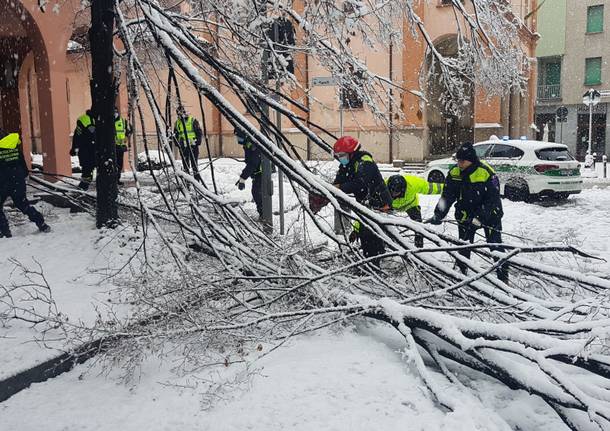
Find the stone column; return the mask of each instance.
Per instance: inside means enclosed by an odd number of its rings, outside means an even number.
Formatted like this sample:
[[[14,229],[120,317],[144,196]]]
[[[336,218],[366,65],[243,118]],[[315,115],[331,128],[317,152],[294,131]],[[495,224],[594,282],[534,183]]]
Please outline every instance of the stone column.
[[[520,105],[520,97],[518,93],[510,93],[509,126],[509,135],[511,139],[518,139],[520,135]]]
[[[519,96],[520,107],[519,126],[519,135],[517,138],[521,136],[525,136],[531,139],[532,131],[530,128],[529,115],[529,97],[528,92],[524,94]]]

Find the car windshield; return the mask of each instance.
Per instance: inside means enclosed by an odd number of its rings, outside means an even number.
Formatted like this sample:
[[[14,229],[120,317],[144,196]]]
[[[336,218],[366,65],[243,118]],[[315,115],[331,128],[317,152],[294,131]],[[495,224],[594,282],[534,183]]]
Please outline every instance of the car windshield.
[[[537,155],[538,159],[548,161],[570,161],[575,159],[573,157],[566,148],[560,147],[553,147],[551,148],[546,148],[539,150],[535,151],[536,155]]]

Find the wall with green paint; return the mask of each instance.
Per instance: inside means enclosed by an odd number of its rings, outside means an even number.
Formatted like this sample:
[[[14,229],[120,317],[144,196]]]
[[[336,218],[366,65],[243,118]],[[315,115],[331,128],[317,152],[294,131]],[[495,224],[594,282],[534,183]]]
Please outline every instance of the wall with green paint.
[[[559,56],[565,54],[566,20],[566,0],[546,0],[539,9],[537,15],[537,30],[541,37],[538,42],[536,52],[537,57]],[[542,0],[538,0],[540,5]]]

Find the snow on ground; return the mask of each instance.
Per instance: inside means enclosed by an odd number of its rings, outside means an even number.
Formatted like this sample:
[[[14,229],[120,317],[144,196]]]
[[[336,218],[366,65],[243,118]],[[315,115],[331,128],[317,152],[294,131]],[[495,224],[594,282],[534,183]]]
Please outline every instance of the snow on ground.
[[[121,369],[108,371],[99,364],[89,363],[57,378],[34,386],[0,404],[1,429],[98,430],[182,429],[217,430],[362,430],[374,428],[389,430],[505,430],[496,413],[515,430],[561,430],[565,428],[540,400],[525,393],[511,391],[488,379],[473,375],[468,383],[488,410],[476,408],[466,392],[454,394],[461,406],[453,413],[444,413],[432,403],[422,383],[401,353],[404,346],[392,331],[375,325],[342,333],[324,331],[315,335],[298,337],[272,354],[250,364],[248,375],[241,365],[222,366],[179,377],[171,372],[171,357],[162,363],[150,358],[143,366],[136,384],[120,384]],[[130,257],[138,242],[137,233],[129,229],[117,231],[118,241],[111,241],[96,229],[90,216],[39,204],[53,228],[52,234],[44,235],[13,210],[8,217],[14,222],[13,239],[0,239],[0,283],[5,283],[14,266],[8,259],[14,258],[31,268],[36,268],[35,258],[42,265],[60,308],[73,318],[92,319],[95,307],[104,303],[115,287],[104,279]],[[572,244],[610,260],[610,190],[594,186],[562,203],[517,203],[503,200],[505,210],[504,225],[506,242],[523,243],[525,238],[541,243]],[[10,322],[9,326],[0,328],[0,379],[54,354],[29,341],[37,333],[22,322]],[[248,188],[240,192],[234,185],[244,164],[231,158],[214,161],[219,192],[228,198],[243,202],[245,211],[254,216],[256,211]],[[610,264],[553,256],[557,263],[606,276],[610,273]],[[293,230],[303,229],[302,212],[296,209],[297,200],[286,180],[287,227]],[[424,217],[431,215],[438,196],[423,196],[421,200]],[[313,163],[329,181],[337,165],[333,163]],[[207,163],[201,160],[204,178],[209,179],[211,171]],[[332,211],[327,207],[322,214],[332,226]],[[440,228],[455,235],[456,226],[447,224]],[[141,174],[142,183],[150,183],[149,174]],[[20,274],[12,272],[11,282],[19,281]],[[220,388],[213,396],[209,386]],[[36,414],[22,415],[33,407]],[[123,181],[128,180],[131,174],[123,173]]]
[[[39,270],[39,265],[53,292],[53,296],[61,311],[74,319],[89,321],[96,316],[94,306],[103,308],[115,286],[106,278],[126,262],[139,242],[131,228],[123,227],[109,234],[95,229],[95,219],[84,213],[71,214],[68,209],[56,208],[44,203],[36,203],[36,207],[42,212],[52,229],[51,233],[43,234],[19,212],[9,207],[4,207],[14,236],[10,239],[0,238],[0,285],[10,286],[23,284],[27,280],[14,262],[18,262],[31,270]],[[55,355],[55,351],[42,348],[37,343],[27,342],[39,334],[29,323],[12,320],[7,326],[0,326],[0,378],[4,378],[19,370],[29,367]],[[35,275],[32,279],[37,282],[43,281]]]
[[[540,410],[540,405],[525,394],[495,394],[493,384],[480,385],[481,395],[490,405],[489,409],[473,409],[466,396],[455,394],[459,407],[455,412],[445,413],[433,404],[420,380],[409,367],[401,352],[402,344],[392,330],[373,326],[356,332],[334,333],[326,330],[314,335],[300,337],[281,349],[253,364],[247,374],[243,365],[222,366],[182,378],[176,378],[168,370],[168,365],[150,359],[144,366],[138,382],[132,386],[116,382],[121,370],[115,370],[107,377],[98,366],[90,370],[85,364],[51,381],[35,385],[0,404],[0,412],[4,429],[61,431],[66,430],[208,430],[236,431],[251,430],[269,431],[292,430],[404,430],[489,431],[510,429],[492,412],[491,408],[500,407],[510,425],[525,430],[558,430],[558,422]],[[210,384],[217,388],[215,397],[208,392]],[[28,408],[36,414],[23,415],[23,410]]]

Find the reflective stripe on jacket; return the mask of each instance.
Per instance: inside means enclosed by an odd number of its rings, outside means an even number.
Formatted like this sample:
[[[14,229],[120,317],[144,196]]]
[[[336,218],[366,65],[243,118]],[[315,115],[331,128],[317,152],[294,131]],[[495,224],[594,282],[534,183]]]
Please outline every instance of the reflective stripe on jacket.
[[[434,194],[440,194],[444,188],[443,184],[431,183],[422,178],[410,175],[402,175],[406,182],[406,189],[403,196],[393,199],[392,206],[393,209],[399,211],[406,211],[414,207],[419,206],[419,194],[431,195]],[[389,179],[385,179],[386,186]]]
[[[20,137],[18,133],[11,133],[5,137],[0,140],[0,162],[15,162],[20,160],[21,152],[19,146],[21,144]]]

